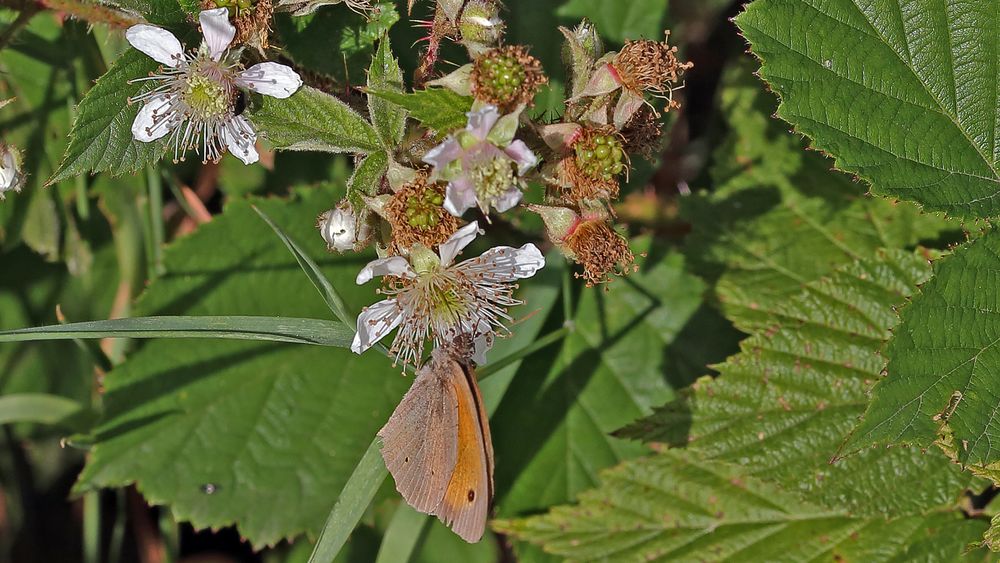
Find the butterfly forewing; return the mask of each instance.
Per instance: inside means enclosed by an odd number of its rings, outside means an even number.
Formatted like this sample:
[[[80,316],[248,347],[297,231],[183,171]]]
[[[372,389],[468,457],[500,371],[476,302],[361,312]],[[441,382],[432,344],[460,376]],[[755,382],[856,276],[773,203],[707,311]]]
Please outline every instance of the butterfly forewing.
[[[419,511],[432,514],[440,504],[456,463],[457,454],[458,410],[456,399],[449,389],[445,388],[449,381],[435,373],[430,364],[420,370],[413,384],[378,435],[382,441],[382,455],[400,493],[406,502]]]

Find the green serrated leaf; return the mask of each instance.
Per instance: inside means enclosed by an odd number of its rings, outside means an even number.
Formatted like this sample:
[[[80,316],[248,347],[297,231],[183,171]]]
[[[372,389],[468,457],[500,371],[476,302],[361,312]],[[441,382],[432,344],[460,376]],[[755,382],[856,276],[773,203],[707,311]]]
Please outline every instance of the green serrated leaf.
[[[382,180],[388,169],[388,155],[383,152],[373,152],[362,160],[356,167],[349,181],[347,196],[353,204],[359,207],[363,205],[363,201],[360,199],[360,195],[371,196],[377,195],[379,189],[382,185]]]
[[[275,29],[288,56],[300,66],[334,79],[338,85],[349,86],[363,84],[377,41],[401,18],[393,2],[384,1],[373,3],[374,10],[366,13],[355,13],[345,7],[321,9],[305,17],[293,17],[288,14],[276,14]],[[308,8],[312,0],[297,0],[288,6]]]
[[[378,133],[384,147],[390,154],[397,149],[403,138],[407,113],[405,109],[388,100],[369,94],[368,99],[369,110],[373,124]],[[372,61],[368,75],[368,89],[399,93],[404,93],[403,76],[398,61],[392,54],[389,36],[385,35],[380,41]]]
[[[931,276],[930,267],[924,259],[906,251],[882,251],[867,261],[850,264],[757,312],[768,323],[740,344],[741,353],[718,365],[719,377],[699,380],[683,398],[658,410],[654,415],[622,431],[623,435],[685,447],[707,458],[740,463],[746,474],[777,482],[831,508],[848,508],[856,514],[913,514],[951,503],[971,479],[939,452],[923,453],[912,449],[874,450],[833,465],[828,463],[868,402],[867,389],[878,377],[886,362],[876,353],[896,322],[895,309]],[[720,299],[728,299],[725,288],[720,288]],[[909,486],[920,481],[921,488]]]
[[[465,127],[467,120],[466,113],[471,110],[473,99],[443,88],[435,88],[406,93],[381,89],[373,89],[368,91],[369,95],[381,98],[409,111],[412,117],[427,127],[434,130],[443,135]]]
[[[728,347],[724,344],[712,352],[700,342],[686,342],[682,333],[692,331],[704,321],[700,308],[704,286],[698,279],[684,272],[682,257],[644,239],[635,244],[636,255],[645,251],[649,257],[640,260],[641,271],[605,288],[584,289],[572,319],[577,331],[566,337],[561,346],[526,363],[512,382],[492,421],[496,458],[506,460],[496,468],[497,505],[501,516],[521,515],[573,499],[578,492],[595,485],[599,470],[645,452],[641,446],[609,436],[610,432],[639,416],[651,412],[652,407],[673,396],[672,387],[682,387],[699,372],[682,369],[689,365],[702,366],[722,358]],[[722,324],[715,332],[716,342],[724,343],[735,334]]]
[[[97,439],[76,489],[114,487],[133,482],[152,504],[170,504],[172,515],[199,528],[237,524],[242,535],[259,547],[306,532],[317,533],[354,467],[410,382],[379,353],[356,355],[345,349],[268,343],[209,340],[151,340],[106,377],[105,417],[94,433]],[[167,248],[163,259],[167,271],[152,284],[136,306],[136,315],[253,315],[319,317],[331,314],[285,246],[245,200],[231,203],[224,213]],[[328,256],[312,221],[338,194],[327,187],[303,192],[290,203],[275,199],[252,201],[318,259],[323,271],[348,303],[372,302],[372,289],[355,285],[354,278],[368,256]]]
[[[714,152],[710,174],[718,189],[710,194],[697,194],[682,201],[682,213],[694,226],[685,251],[696,272],[717,284],[726,314],[743,330],[751,331],[771,322],[766,312],[801,290],[802,286],[856,260],[871,258],[879,248],[910,248],[923,241],[933,241],[961,226],[938,215],[921,213],[915,205],[868,198],[846,176],[830,172],[830,160],[815,153],[802,151],[803,143],[789,135],[781,123],[768,117],[774,110],[774,101],[760,89],[746,65],[737,65],[725,73],[721,102],[728,133]]]
[[[320,151],[336,153],[367,153],[381,150],[378,136],[374,128],[359,114],[338,98],[304,85],[291,97],[281,100],[265,96],[261,107],[253,112],[252,121],[269,142],[279,149],[305,151]]]
[[[150,23],[168,27],[175,26],[185,21],[185,12],[177,0],[101,0],[101,3],[136,15]]]
[[[574,561],[681,561],[710,559],[714,561],[875,561],[953,560],[959,558],[968,542],[983,532],[985,522],[965,518],[957,513],[937,512],[893,519],[856,517],[844,510],[830,510],[743,474],[740,467],[717,461],[703,461],[682,452],[667,451],[652,457],[630,461],[602,474],[602,487],[581,494],[579,506],[555,508],[547,515],[496,523],[497,530],[544,547],[545,551]]]
[[[119,58],[103,77],[86,94],[79,106],[71,134],[71,140],[59,168],[46,183],[50,185],[81,174],[106,171],[114,175],[133,173],[160,158],[165,151],[166,145],[164,140],[143,144],[132,137],[131,126],[141,104],[129,104],[127,99],[140,93],[145,86],[140,82],[130,84],[129,80],[144,76],[155,69],[158,63],[146,55],[131,48]]]
[[[735,20],[762,61],[761,75],[783,99],[777,114],[814,140],[814,145],[835,155],[838,168],[855,173],[871,183],[876,193],[915,201],[932,210],[939,210],[963,217],[991,217],[1000,214],[1000,140],[996,125],[1000,116],[997,94],[997,58],[998,12],[994,2],[967,3],[954,0],[931,3],[862,3],[840,0],[819,3],[802,0],[756,0]]]
[[[964,464],[987,465],[1000,460],[1000,445],[992,443],[1000,428],[995,415],[1000,387],[996,382],[995,374],[1000,364],[997,330],[1000,325],[998,298],[994,290],[997,260],[1000,255],[1000,234],[991,232],[954,251],[934,265],[935,276],[901,313],[901,323],[884,352],[889,358],[888,375],[875,386],[871,405],[846,446],[849,451],[873,443],[932,444],[945,423],[954,439],[958,459]]]

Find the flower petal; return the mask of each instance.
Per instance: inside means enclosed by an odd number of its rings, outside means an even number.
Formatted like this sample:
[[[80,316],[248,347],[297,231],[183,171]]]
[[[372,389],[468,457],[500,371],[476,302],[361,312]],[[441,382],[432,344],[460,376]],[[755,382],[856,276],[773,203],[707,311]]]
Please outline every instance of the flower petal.
[[[448,212],[457,217],[461,216],[469,209],[477,205],[477,197],[471,183],[467,178],[458,178],[447,185],[445,199],[443,206]]]
[[[351,207],[347,205],[329,210],[320,215],[318,225],[321,235],[327,244],[328,250],[336,250],[342,252],[353,250],[357,240],[357,219]]]
[[[235,36],[236,29],[229,21],[229,13],[227,8],[218,8],[210,10],[200,11],[199,18],[205,43],[213,60],[218,61],[229,46]]]
[[[505,154],[515,161],[518,166],[518,171],[519,175],[523,175],[538,164],[538,158],[528,147],[522,140],[515,140],[504,150]]]
[[[482,365],[487,363],[486,353],[493,347],[495,337],[491,326],[485,321],[480,321],[473,342],[473,348],[471,360],[478,365]]]
[[[473,221],[460,229],[456,232],[446,241],[439,246],[439,254],[441,258],[441,264],[445,267],[450,266],[458,254],[475,239],[478,234],[478,221]]]
[[[157,96],[147,100],[134,119],[131,129],[134,139],[143,142],[151,142],[161,138],[169,133],[172,129],[171,118],[162,118],[163,113],[170,105],[166,96]]]
[[[365,284],[376,276],[383,276],[392,275],[401,277],[412,278],[416,276],[407,259],[401,256],[392,256],[385,258],[377,259],[367,264],[359,273],[356,279],[358,285]]]
[[[583,91],[572,97],[569,101],[574,101],[584,97],[594,97],[610,93],[621,87],[622,83],[617,71],[609,62],[599,67],[594,73]]]
[[[516,206],[522,200],[522,192],[515,185],[499,196],[495,198],[492,204],[498,213],[502,213],[507,211]]]
[[[139,24],[130,27],[126,32],[126,38],[132,46],[165,66],[174,67],[183,56],[183,47],[177,38],[170,32],[157,27],[145,24]]]
[[[500,282],[507,282],[531,277],[546,264],[544,256],[534,244],[528,243],[519,248],[504,246],[496,247],[488,250],[478,257],[467,260],[461,263],[458,268],[466,271],[473,270],[483,281]]]
[[[259,157],[255,147],[256,137],[256,133],[250,123],[242,116],[236,116],[223,130],[223,141],[230,153],[237,157],[246,165],[252,164],[258,161]]]
[[[402,310],[395,299],[389,299],[374,304],[364,309],[358,317],[357,322],[357,331],[351,346],[351,350],[359,355],[383,338],[400,324],[402,317]]]
[[[434,168],[431,180],[437,179],[445,168],[460,157],[463,151],[461,145],[455,138],[449,137],[445,141],[428,151],[422,160],[426,163],[431,164]]]
[[[279,99],[288,98],[302,86],[303,82],[300,76],[288,66],[272,62],[263,62],[255,65],[241,72],[239,81],[249,89]]]
[[[633,92],[629,90],[624,90],[616,106],[614,116],[614,124],[617,129],[621,130],[642,106],[645,102],[644,98],[641,94]]]
[[[15,188],[19,173],[18,172],[17,165],[11,150],[7,149],[3,154],[2,161],[0,164],[0,195],[4,192]],[[1,146],[0,150],[4,150]]]
[[[500,114],[496,106],[491,105],[487,105],[477,111],[473,111],[466,114],[468,118],[468,122],[466,130],[471,133],[477,138],[481,140],[485,140],[496,123],[500,118]]]

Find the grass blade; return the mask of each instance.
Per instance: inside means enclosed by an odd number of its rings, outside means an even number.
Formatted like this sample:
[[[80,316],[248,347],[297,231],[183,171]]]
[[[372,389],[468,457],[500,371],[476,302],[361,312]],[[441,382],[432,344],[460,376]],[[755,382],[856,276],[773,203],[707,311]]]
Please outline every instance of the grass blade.
[[[353,331],[338,322],[314,319],[252,316],[166,316],[162,317],[142,317],[83,322],[27,328],[0,332],[0,342],[9,342],[101,338],[210,338],[270,341],[342,347],[348,347],[353,339]]]
[[[325,526],[309,559],[309,563],[329,563],[335,559],[374,497],[377,491],[388,475],[380,452],[379,439],[375,438],[350,476],[327,519]]]
[[[84,407],[80,403],[64,397],[46,394],[25,393],[0,396],[0,425],[9,423],[28,422],[46,424],[55,424],[83,411]]]
[[[377,556],[376,563],[405,563],[411,560],[422,539],[426,532],[431,521],[430,517],[415,510],[402,501],[393,516],[385,533]]]
[[[254,205],[254,209],[284,243],[295,258],[303,271],[319,292],[333,313],[348,327],[353,327],[355,323],[343,300],[315,262],[309,257],[293,239],[289,236],[260,209]]]

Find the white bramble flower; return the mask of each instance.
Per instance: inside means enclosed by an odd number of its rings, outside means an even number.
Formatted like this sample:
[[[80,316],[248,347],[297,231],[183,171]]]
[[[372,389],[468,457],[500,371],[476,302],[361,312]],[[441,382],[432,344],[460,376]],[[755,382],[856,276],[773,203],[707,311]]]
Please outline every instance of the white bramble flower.
[[[287,66],[271,62],[262,62],[245,70],[239,62],[238,55],[228,50],[237,30],[229,22],[226,7],[202,11],[199,15],[204,41],[197,51],[185,52],[179,40],[168,31],[146,24],[134,25],[127,30],[126,37],[130,45],[162,64],[156,73],[132,81],[152,81],[156,86],[151,90],[129,100],[144,103],[132,125],[133,138],[142,142],[151,142],[170,134],[174,152],[174,161],[182,160],[186,150],[193,149],[206,161],[218,161],[227,149],[247,165],[259,160],[255,147],[256,133],[252,125],[242,113],[245,108],[242,88],[277,98],[288,98],[303,84],[299,75]]]
[[[14,148],[0,143],[0,200],[5,200],[5,193],[10,191],[19,192],[23,186],[25,178],[24,174],[20,171],[19,159]]]
[[[468,126],[428,152],[423,160],[434,167],[431,179],[449,181],[445,196],[444,207],[455,216],[460,216],[470,208],[477,206],[486,214],[491,207],[502,213],[516,206],[521,201],[523,180],[520,178],[538,163],[538,159],[523,141],[513,139],[518,126],[518,112],[501,116],[496,106],[488,105],[476,111],[468,112]]]
[[[409,258],[394,256],[371,261],[358,275],[357,284],[363,284],[378,276],[386,277],[386,287],[379,292],[390,297],[365,308],[357,319],[357,333],[350,349],[356,353],[362,353],[395,329],[399,328],[390,350],[398,361],[418,365],[422,358],[426,339],[432,338],[435,346],[442,346],[462,335],[470,336],[475,343],[474,360],[482,364],[482,355],[492,342],[493,334],[496,330],[507,331],[502,322],[510,319],[506,309],[522,302],[513,298],[514,281],[531,277],[546,264],[544,257],[534,244],[528,243],[519,248],[503,246],[493,248],[474,258],[455,264],[454,259],[478,234],[478,222],[473,222],[460,229],[439,247],[439,255],[419,243],[411,249]]]

